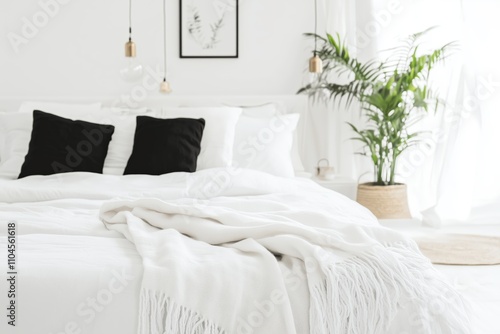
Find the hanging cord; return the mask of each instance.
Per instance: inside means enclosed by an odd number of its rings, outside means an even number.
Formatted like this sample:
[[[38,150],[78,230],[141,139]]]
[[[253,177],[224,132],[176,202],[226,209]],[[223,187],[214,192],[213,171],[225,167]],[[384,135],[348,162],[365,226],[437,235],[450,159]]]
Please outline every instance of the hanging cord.
[[[317,17],[317,0],[315,0],[315,39],[314,56],[318,55],[317,54],[317,24],[318,26]]]
[[[129,3],[129,41],[132,41],[132,0],[130,0]]]
[[[166,0],[164,0],[163,3],[163,11],[164,33],[164,82],[166,82],[167,68],[167,59],[166,32]]]

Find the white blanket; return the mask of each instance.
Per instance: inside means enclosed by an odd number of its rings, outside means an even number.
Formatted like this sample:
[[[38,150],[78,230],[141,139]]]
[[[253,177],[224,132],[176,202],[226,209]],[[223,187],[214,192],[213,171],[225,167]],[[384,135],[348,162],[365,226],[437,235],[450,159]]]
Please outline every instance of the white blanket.
[[[416,248],[415,244],[396,233],[378,226],[374,217],[365,209],[337,194],[323,189],[309,181],[291,181],[249,171],[208,171],[188,177],[185,189],[179,189],[176,200],[170,194],[162,198],[116,201],[103,204],[101,215],[108,227],[119,231],[135,244],[143,260],[144,269],[139,319],[139,333],[296,333],[289,300],[290,286],[279,270],[275,256],[301,267],[299,278],[306,280],[310,297],[310,333],[388,333],[395,329],[392,323],[398,312],[406,312],[411,333],[469,333],[468,317],[461,299],[442,279]]]

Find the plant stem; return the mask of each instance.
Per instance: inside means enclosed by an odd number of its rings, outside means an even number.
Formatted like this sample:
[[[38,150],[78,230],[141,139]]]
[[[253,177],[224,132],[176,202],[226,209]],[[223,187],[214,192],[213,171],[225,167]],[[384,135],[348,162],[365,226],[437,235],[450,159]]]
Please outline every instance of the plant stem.
[[[396,161],[397,157],[396,154],[393,154],[392,163],[391,161],[390,168],[390,179],[389,183],[390,185],[394,185],[395,183],[395,175]]]
[[[380,185],[384,185],[383,178],[383,166],[384,164],[382,160],[378,163],[377,170],[377,184]]]

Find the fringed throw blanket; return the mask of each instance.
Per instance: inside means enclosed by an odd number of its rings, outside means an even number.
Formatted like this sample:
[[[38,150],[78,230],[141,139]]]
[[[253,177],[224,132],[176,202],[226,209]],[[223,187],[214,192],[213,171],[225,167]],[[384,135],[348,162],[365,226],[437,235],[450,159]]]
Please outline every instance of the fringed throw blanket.
[[[308,299],[302,302],[309,305],[309,331],[314,334],[371,333],[469,333],[467,316],[460,296],[447,285],[418,250],[415,244],[396,233],[378,226],[375,219],[367,210],[335,193],[321,188],[308,181],[286,180],[248,171],[231,176],[230,181],[211,195],[205,190],[216,177],[208,172],[190,175],[184,189],[179,188],[166,197],[173,198],[176,192],[179,199],[147,199],[125,200],[106,203],[101,210],[101,217],[109,228],[118,230],[134,243],[143,259],[144,269],[140,300],[139,333],[222,334],[256,333],[263,334],[298,334],[291,301],[292,290],[285,282],[279,261],[299,264],[304,275],[300,275],[308,289]],[[393,322],[398,314],[406,319],[403,325]]]

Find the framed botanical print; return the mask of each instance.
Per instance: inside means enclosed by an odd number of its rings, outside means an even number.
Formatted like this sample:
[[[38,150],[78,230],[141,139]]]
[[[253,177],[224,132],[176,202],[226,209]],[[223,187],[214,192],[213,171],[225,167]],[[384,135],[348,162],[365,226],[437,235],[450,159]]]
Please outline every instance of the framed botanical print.
[[[239,41],[238,40],[238,0],[180,0],[180,58],[238,58]]]

